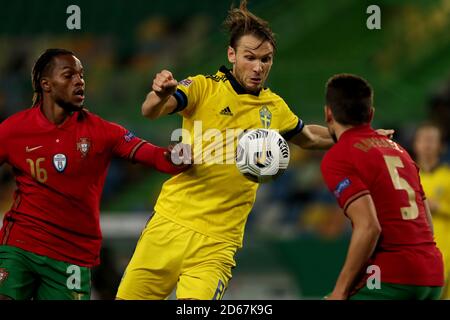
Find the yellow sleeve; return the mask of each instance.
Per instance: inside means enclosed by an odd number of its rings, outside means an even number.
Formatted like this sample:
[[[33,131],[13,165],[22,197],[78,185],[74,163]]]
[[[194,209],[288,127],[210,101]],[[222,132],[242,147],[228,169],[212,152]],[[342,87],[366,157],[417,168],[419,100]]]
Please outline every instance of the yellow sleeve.
[[[198,75],[193,77],[189,77],[179,82],[176,93],[174,95],[177,100],[178,104],[176,108],[173,113],[178,112],[185,117],[189,117],[194,111],[197,106],[202,100],[206,93],[206,89],[207,83],[205,75]]]
[[[301,132],[304,126],[303,122],[300,118],[295,115],[285,102],[285,101],[281,99],[279,104],[280,110],[280,118],[282,119],[279,127],[280,133],[286,140],[290,140],[294,136],[300,132]]]
[[[450,182],[449,184],[450,178],[450,168],[447,168],[447,170],[445,170],[445,176],[442,182],[445,186],[446,185],[445,189],[444,194],[441,199],[442,199],[439,204],[439,211],[443,214],[450,216]]]

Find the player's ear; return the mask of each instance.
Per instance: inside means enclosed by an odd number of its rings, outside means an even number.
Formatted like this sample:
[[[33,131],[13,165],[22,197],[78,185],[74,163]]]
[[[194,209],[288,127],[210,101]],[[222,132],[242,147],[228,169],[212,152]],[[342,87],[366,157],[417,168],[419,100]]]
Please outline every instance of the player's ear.
[[[234,49],[230,46],[229,46],[227,51],[228,59],[230,63],[235,64],[236,62],[236,54]]]
[[[369,123],[372,122],[373,118],[374,118],[375,108],[373,107],[371,107],[369,116],[370,120]]]
[[[324,109],[325,121],[327,123],[328,123],[332,122],[333,118],[333,116],[331,110],[328,106],[325,105]]]
[[[40,81],[40,85],[43,91],[45,92],[49,92],[50,90],[50,83],[48,79],[46,78],[42,78]]]

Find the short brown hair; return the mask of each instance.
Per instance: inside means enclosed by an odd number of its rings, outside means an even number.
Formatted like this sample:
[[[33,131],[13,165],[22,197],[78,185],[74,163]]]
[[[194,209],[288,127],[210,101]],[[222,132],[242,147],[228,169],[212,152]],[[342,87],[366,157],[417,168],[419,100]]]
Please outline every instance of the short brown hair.
[[[253,35],[262,40],[270,42],[275,50],[276,46],[275,36],[270,27],[268,22],[251,13],[247,8],[247,0],[242,0],[238,8],[231,8],[223,24],[230,34],[229,45],[234,49],[235,49],[240,38],[245,35]]]
[[[373,91],[369,83],[364,79],[358,76],[350,74],[337,74],[329,79],[326,86],[326,104],[331,110],[336,121],[343,125],[359,125],[371,122],[370,121],[372,104],[373,104]]]

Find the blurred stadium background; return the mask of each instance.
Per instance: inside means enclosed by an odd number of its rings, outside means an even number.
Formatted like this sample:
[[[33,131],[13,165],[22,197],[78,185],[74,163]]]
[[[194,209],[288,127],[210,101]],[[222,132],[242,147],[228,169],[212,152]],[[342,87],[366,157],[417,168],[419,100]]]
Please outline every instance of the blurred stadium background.
[[[39,1],[15,0],[2,3],[0,15],[0,121],[12,114],[30,106],[32,94],[30,75],[31,66],[40,53],[48,47],[62,47],[73,50],[84,64],[87,90],[86,106],[92,111],[111,121],[118,122],[154,144],[168,145],[171,131],[181,125],[181,118],[173,115],[151,122],[140,116],[140,106],[151,85],[154,74],[162,68],[171,70],[179,81],[189,75],[214,73],[221,64],[225,64],[227,37],[220,27],[231,2],[202,0],[184,1],[105,0]],[[376,120],[374,126],[396,129],[396,140],[409,148],[415,127],[424,120],[433,119],[443,123],[449,142],[450,103],[450,0],[356,0],[319,1],[315,0],[250,0],[250,9],[269,21],[278,38],[278,49],[268,86],[283,97],[297,114],[307,123],[323,123],[324,85],[331,74],[342,72],[356,73],[368,79],[375,89]],[[307,152],[293,146],[290,169],[274,183],[261,186],[247,226],[244,248],[236,255],[237,267],[224,299],[318,299],[331,290],[345,255],[350,233],[350,226],[324,187],[319,169],[322,152]],[[94,270],[94,299],[112,299],[121,276],[166,176],[116,159],[110,167],[102,202],[102,226],[104,234],[103,264]],[[14,185],[10,169],[4,166],[0,170],[0,215],[9,209]],[[379,5],[382,13],[382,29],[370,31],[366,27],[366,8],[373,3]],[[66,7],[76,3],[81,9],[81,30],[70,31],[66,27]]]

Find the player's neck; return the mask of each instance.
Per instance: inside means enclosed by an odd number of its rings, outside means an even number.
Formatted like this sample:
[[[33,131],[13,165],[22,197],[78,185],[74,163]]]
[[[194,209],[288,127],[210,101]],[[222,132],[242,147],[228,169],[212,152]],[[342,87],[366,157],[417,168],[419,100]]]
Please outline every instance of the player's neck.
[[[418,157],[418,161],[417,162],[419,166],[423,171],[428,172],[432,171],[435,168],[439,165],[439,157]]]
[[[343,126],[345,125],[336,124],[334,129],[336,136],[337,140],[339,141],[340,138],[344,132],[354,127],[352,126]]]
[[[49,121],[57,125],[59,125],[63,123],[67,118],[70,114],[70,113],[65,110],[56,103],[57,102],[52,101],[44,100],[42,105],[42,109],[45,116]]]

